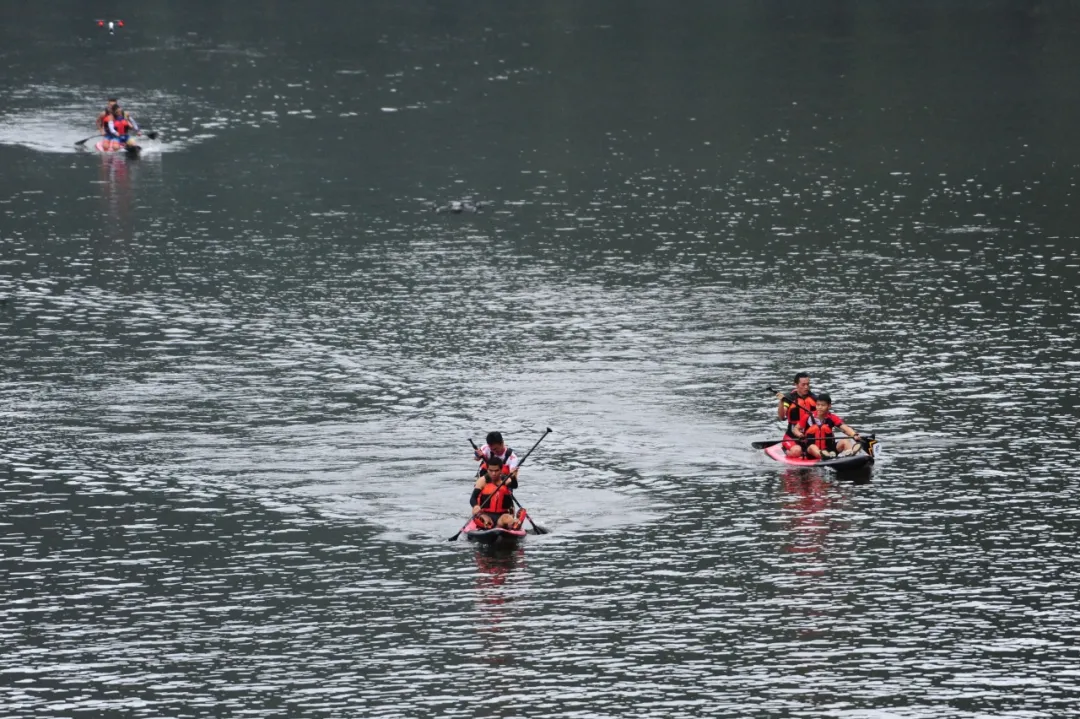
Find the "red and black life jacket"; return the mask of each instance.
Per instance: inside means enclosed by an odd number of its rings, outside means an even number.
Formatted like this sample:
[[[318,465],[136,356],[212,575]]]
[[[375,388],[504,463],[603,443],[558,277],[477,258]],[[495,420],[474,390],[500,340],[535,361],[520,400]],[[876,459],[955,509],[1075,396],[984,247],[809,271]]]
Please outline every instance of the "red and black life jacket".
[[[816,400],[812,394],[805,397],[801,397],[791,392],[784,400],[789,403],[787,414],[788,424],[785,437],[796,438],[792,431],[793,427],[797,427],[803,430],[807,426],[809,419],[813,417],[813,413],[816,407]]]
[[[803,430],[805,435],[820,449],[830,449],[829,445],[834,442],[833,430],[842,423],[836,421],[833,415],[829,414],[822,419],[818,419],[815,415],[810,415],[808,424]]]
[[[511,489],[506,483],[495,484],[487,480],[481,490],[478,502],[482,512],[500,514],[512,511]]]
[[[123,117],[117,119],[114,117],[112,121],[114,130],[115,130],[117,136],[123,136],[128,135],[133,127],[129,120]]]

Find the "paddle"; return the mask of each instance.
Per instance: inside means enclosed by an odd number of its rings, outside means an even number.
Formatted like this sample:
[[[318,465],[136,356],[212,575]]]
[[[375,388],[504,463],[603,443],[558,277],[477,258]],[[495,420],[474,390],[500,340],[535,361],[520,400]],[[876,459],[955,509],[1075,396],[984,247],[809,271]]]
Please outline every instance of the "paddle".
[[[755,449],[764,449],[781,443],[785,440],[781,439],[780,440],[770,441],[756,441],[751,443],[751,446]],[[875,439],[876,435],[872,433],[868,434],[861,434],[859,442],[866,449],[870,441]]]
[[[515,469],[519,468],[543,440],[551,431],[552,431],[549,426],[541,437],[518,463]],[[473,521],[471,517],[455,534],[446,541],[456,541],[465,528]],[[548,530],[544,530],[533,523],[526,510],[526,517],[537,534],[546,534]],[[490,499],[494,492],[485,498],[481,503],[480,507],[482,512],[484,506]],[[514,497],[512,491],[510,491],[510,496],[513,502],[523,509]],[[475,451],[479,449],[470,437],[469,441]]]
[[[77,146],[82,146],[91,139],[98,138],[103,138],[104,136],[99,133],[88,137],[74,143]],[[156,139],[158,137],[159,133],[155,131],[150,131],[152,132],[145,133],[145,136],[152,140]]]
[[[756,441],[751,443],[752,448],[757,449],[763,449],[782,443],[783,439],[779,440],[771,441]]]

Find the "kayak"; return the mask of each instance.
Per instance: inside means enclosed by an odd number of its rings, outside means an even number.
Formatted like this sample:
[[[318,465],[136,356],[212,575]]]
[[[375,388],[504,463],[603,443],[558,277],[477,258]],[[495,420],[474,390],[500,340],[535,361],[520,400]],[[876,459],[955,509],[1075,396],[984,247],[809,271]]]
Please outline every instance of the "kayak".
[[[788,465],[803,468],[824,467],[839,471],[844,471],[856,469],[871,465],[874,461],[874,447],[877,441],[871,440],[864,449],[857,454],[851,456],[823,459],[791,458],[787,456],[780,443],[775,444],[764,449],[765,453],[771,458]]]
[[[95,144],[95,149],[99,152],[109,154],[114,154],[122,152],[126,153],[130,157],[138,157],[141,152],[141,147],[137,145],[127,145],[117,149],[108,149],[106,146],[104,141],[100,141]]]
[[[527,534],[524,529],[491,528],[487,529],[482,528],[476,524],[475,520],[471,520],[463,530],[468,540],[483,545],[501,548],[511,548],[516,546]]]

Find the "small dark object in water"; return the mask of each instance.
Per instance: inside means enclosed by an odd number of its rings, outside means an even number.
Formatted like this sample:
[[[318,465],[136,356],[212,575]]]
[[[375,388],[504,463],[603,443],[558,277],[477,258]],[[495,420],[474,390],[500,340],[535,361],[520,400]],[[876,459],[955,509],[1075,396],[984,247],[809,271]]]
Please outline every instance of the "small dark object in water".
[[[452,201],[445,205],[441,206],[437,206],[433,209],[438,213],[448,212],[458,214],[465,212],[474,213],[480,212],[482,208],[488,204],[483,202],[473,202],[470,200],[459,200],[457,201]]]

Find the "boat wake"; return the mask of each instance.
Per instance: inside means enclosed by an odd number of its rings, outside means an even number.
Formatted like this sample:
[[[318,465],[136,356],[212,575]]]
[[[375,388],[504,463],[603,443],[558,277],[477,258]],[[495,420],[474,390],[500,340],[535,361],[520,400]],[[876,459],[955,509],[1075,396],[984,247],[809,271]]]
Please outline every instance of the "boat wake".
[[[29,88],[13,98],[13,102],[0,113],[0,145],[14,146],[51,154],[94,152],[94,119],[103,105],[107,92],[100,89],[39,86]],[[191,125],[189,120],[174,115],[190,112],[197,105],[189,99],[157,93],[150,95],[120,89],[120,98],[131,98],[131,107],[145,134],[137,139],[144,152],[162,153],[182,150],[215,136],[207,133],[194,134],[186,125]],[[163,140],[152,141],[144,135],[153,130],[168,134]],[[91,138],[82,146],[74,144],[84,138]],[[218,125],[204,122],[203,128]],[[34,123],[28,123],[28,118],[34,118]]]

